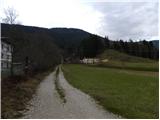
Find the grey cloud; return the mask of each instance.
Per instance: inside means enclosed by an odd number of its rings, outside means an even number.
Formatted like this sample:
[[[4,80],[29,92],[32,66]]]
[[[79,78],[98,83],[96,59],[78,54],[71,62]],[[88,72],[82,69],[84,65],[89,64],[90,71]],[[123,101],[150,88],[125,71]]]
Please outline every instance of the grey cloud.
[[[128,40],[129,38],[136,39],[146,39],[150,37],[157,36],[158,36],[158,3],[154,2],[146,2],[148,3],[142,2],[118,2],[120,3],[114,2],[115,3],[108,2],[101,3],[103,2],[99,3],[92,3],[92,6],[104,14],[104,17],[102,18],[101,29],[99,29],[99,33],[103,35],[107,35],[113,39],[121,39]]]

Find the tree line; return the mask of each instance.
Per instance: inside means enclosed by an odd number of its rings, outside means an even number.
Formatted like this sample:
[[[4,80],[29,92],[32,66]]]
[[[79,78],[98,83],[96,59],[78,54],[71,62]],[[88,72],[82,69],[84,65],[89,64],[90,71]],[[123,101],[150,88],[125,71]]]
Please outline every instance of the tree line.
[[[106,49],[114,49],[118,51],[126,53],[130,55],[141,57],[153,59],[158,60],[159,58],[159,49],[154,46],[152,41],[148,41],[144,40],[137,42],[132,41],[134,40],[125,41],[125,43],[122,39],[118,41],[111,41],[108,37],[102,38],[96,35],[90,35],[90,37],[81,41],[81,43],[79,47],[79,51],[78,53],[80,57],[80,58],[89,57],[95,57],[99,54],[101,53]]]
[[[130,55],[141,57],[153,59],[159,59],[159,49],[154,46],[152,41],[140,40],[142,41],[134,42],[131,38],[129,41],[125,41],[125,43],[122,39],[118,41],[112,41],[108,39],[110,38],[106,37],[105,36],[104,42],[105,40],[105,45],[107,49],[114,49],[118,51],[126,53]]]

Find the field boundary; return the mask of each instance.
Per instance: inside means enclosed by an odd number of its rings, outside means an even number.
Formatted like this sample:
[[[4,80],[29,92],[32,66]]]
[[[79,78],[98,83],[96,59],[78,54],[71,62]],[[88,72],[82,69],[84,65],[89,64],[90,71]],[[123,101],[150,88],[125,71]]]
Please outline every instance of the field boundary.
[[[55,82],[55,89],[56,89],[59,96],[63,103],[66,103],[67,101],[65,97],[65,93],[64,89],[60,86],[59,81],[59,73],[61,68],[60,67],[59,65],[56,70],[56,72],[55,76],[56,76],[55,80],[54,84]]]

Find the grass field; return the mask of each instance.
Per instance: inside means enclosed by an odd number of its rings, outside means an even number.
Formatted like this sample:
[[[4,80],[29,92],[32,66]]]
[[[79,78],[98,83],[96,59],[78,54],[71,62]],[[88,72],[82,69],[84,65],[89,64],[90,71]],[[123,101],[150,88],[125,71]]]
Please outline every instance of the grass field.
[[[139,57],[128,55],[128,54],[117,51],[115,50],[110,49],[106,50],[101,54],[98,56],[101,60],[105,59],[109,59],[108,60],[107,62],[102,62],[98,64],[98,66],[103,67],[118,68],[122,69],[126,69],[142,71],[154,71],[158,72],[159,70],[159,65],[158,61],[145,58]]]
[[[141,71],[153,71],[158,72],[159,70],[159,66],[157,61],[151,62],[132,62],[118,61],[109,61],[105,63],[102,63],[98,64],[98,66],[103,67],[117,68],[124,69],[136,70]]]
[[[108,49],[106,50],[101,54],[97,56],[98,58],[103,59],[108,59],[114,61],[116,60],[117,61],[132,62],[142,62],[140,63],[144,62],[148,62],[146,63],[150,62],[154,62],[156,61],[146,58],[145,58],[134,56],[129,55],[123,52],[120,52],[113,49]]]
[[[69,65],[63,65],[63,70],[66,78],[69,82],[71,84],[75,87],[87,93],[97,100],[99,104],[101,104],[106,109],[114,113],[121,115],[122,117],[129,118],[158,118],[159,110],[158,112],[159,107],[158,98],[158,86],[159,88],[158,72],[144,71],[136,72],[138,71],[128,70],[116,69],[110,68],[92,67],[83,65],[79,65],[71,64]]]

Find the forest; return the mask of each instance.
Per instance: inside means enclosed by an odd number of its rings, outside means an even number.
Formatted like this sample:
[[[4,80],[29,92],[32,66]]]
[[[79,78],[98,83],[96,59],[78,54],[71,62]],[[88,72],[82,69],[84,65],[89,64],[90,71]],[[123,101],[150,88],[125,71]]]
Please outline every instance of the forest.
[[[159,50],[157,46],[159,44],[158,40],[153,42],[154,41],[150,41],[142,40],[138,42],[134,42],[134,40],[130,39],[129,41],[125,41],[121,39],[118,41],[111,40],[107,37],[103,38],[99,36],[95,35],[89,35],[91,36],[86,39],[82,40],[78,49],[78,54],[76,55],[81,57],[79,58],[90,57],[92,58],[95,57],[101,53],[102,53],[107,49],[113,49],[123,53],[127,53],[129,55],[146,58],[157,60],[159,59]],[[156,44],[154,43],[157,42]]]

